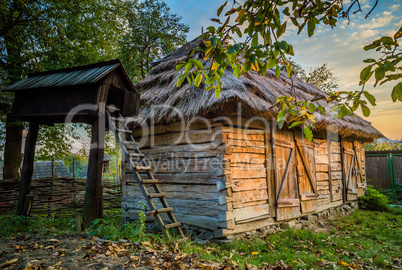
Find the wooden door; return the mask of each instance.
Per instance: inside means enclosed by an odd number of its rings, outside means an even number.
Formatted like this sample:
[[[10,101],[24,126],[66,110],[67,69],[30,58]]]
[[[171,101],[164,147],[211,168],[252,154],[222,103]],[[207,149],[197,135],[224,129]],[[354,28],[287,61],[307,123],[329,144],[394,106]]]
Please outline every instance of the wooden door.
[[[314,144],[310,142],[296,138],[295,142],[297,162],[297,170],[299,190],[300,195],[301,211],[303,213],[307,213],[316,211],[317,200],[319,196],[317,189],[315,173]]]
[[[276,205],[276,217],[277,221],[285,220],[295,218],[301,216],[299,194],[297,182],[296,165],[296,152],[293,134],[290,131],[278,130],[273,135],[273,146],[274,168],[275,185]]]
[[[345,201],[352,201],[357,200],[359,193],[362,194],[363,192],[363,180],[360,163],[361,159],[360,143],[356,142],[342,141],[343,159],[343,170],[344,176],[343,183],[344,187]]]

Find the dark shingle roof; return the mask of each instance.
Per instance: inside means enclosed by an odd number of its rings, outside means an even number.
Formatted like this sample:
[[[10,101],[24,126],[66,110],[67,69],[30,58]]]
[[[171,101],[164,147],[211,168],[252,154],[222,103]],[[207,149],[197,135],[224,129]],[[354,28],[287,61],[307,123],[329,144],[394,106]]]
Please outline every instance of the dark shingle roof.
[[[33,89],[55,87],[61,87],[83,85],[95,83],[103,78],[112,71],[119,67],[122,67],[122,63],[118,58],[110,61],[101,62],[93,64],[62,69],[44,72],[29,74],[27,78],[21,80],[7,87],[2,91],[11,91]],[[133,86],[123,67],[122,69],[124,74],[130,86]]]

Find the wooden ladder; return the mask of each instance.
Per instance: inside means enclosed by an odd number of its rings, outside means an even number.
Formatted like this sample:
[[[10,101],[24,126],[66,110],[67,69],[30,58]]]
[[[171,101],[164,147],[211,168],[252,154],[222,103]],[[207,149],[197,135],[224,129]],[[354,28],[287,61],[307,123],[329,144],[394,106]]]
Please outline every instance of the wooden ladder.
[[[158,180],[154,178],[151,168],[144,159],[144,154],[142,154],[137,144],[132,136],[132,131],[128,128],[124,119],[120,113],[120,110],[112,106],[108,106],[106,112],[110,128],[113,130],[121,148],[123,154],[130,167],[133,172],[134,177],[138,184],[151,210],[149,213],[153,214],[165,237],[169,240],[170,236],[168,229],[175,228],[180,237],[185,238],[185,237],[181,228],[181,223],[177,221],[177,220],[173,213],[173,208],[169,206],[165,198],[165,194],[161,192],[158,184]],[[166,213],[171,223],[165,224],[161,216],[162,213]],[[164,208],[157,209],[153,200],[154,199],[159,199],[163,207]],[[152,193],[147,190],[146,186],[150,186],[154,189]]]

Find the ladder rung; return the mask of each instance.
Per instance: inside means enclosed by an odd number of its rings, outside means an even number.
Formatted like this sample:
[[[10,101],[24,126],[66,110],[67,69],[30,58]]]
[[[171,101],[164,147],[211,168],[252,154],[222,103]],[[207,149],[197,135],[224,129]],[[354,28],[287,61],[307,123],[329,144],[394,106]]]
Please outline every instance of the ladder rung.
[[[115,106],[114,105],[110,105],[108,107],[107,105],[107,109],[110,111],[115,112],[120,112],[121,110]]]
[[[149,166],[135,166],[135,170],[138,172],[143,172],[152,170],[153,169]]]
[[[157,184],[160,182],[156,179],[147,179],[140,181],[144,184]]]
[[[140,159],[145,157],[145,155],[141,153],[131,153],[129,154],[131,158],[136,158]]]
[[[149,194],[149,197],[152,198],[160,198],[165,197],[165,194],[163,193],[152,193],[154,194]]]
[[[126,121],[122,118],[120,118],[112,117],[111,115],[110,120],[117,122],[124,122]]]
[[[122,140],[122,143],[126,146],[138,146],[138,143],[133,141]]]
[[[179,222],[175,222],[177,223],[166,224],[165,227],[167,229],[176,227],[180,227],[181,225],[181,223]]]
[[[165,208],[157,209],[156,212],[158,213],[162,213],[173,212],[173,208],[171,207],[167,207],[169,208]]]
[[[121,133],[131,134],[133,132],[131,130],[125,129],[117,129],[118,132]]]

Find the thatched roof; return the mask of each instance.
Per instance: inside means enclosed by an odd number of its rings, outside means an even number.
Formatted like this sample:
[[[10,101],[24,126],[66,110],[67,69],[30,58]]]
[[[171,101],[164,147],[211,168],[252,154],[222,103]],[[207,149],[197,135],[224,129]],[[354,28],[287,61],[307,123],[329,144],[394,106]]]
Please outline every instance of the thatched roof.
[[[258,115],[268,119],[275,117],[277,108],[274,106],[278,97],[290,94],[291,86],[291,81],[284,73],[276,80],[274,71],[268,70],[266,75],[262,76],[255,72],[249,72],[236,78],[229,67],[222,78],[223,87],[219,99],[215,96],[214,91],[206,91],[203,82],[197,89],[194,85],[190,85],[185,81],[180,88],[176,88],[177,77],[181,74],[182,70],[176,72],[175,67],[178,62],[186,59],[188,52],[194,48],[201,45],[201,40],[195,39],[171,54],[156,62],[156,66],[151,70],[149,76],[134,85],[141,94],[141,101],[140,118],[146,121],[151,121],[156,124],[166,124],[177,120],[177,111],[181,112],[186,119],[190,119],[196,116],[205,116],[210,117],[226,115],[231,108],[233,113],[236,107],[232,105],[241,102],[243,116],[248,117]],[[337,120],[334,113],[329,113],[332,104],[328,104],[323,100],[318,100],[318,104],[326,108],[327,114],[314,113],[317,121],[315,132],[324,132],[328,126],[334,125],[342,137],[349,137],[358,138],[365,141],[370,141],[375,138],[384,136],[377,130],[371,126],[369,122],[356,115],[352,117],[348,116]],[[321,96],[329,96],[315,86],[293,76],[293,81],[296,92],[297,98],[311,100]],[[195,55],[196,59],[204,62],[201,55]]]

